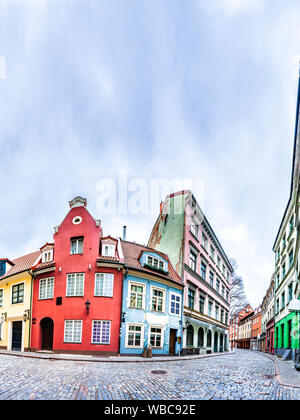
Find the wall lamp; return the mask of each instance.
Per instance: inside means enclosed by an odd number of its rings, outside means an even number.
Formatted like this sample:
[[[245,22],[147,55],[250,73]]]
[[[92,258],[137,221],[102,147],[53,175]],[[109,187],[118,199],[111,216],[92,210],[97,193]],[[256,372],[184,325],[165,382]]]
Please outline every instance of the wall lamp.
[[[23,317],[25,323],[27,320],[30,320],[30,310],[28,309],[26,310],[25,311]]]
[[[89,315],[89,309],[91,304],[88,299],[85,303],[85,304],[87,315]]]
[[[122,312],[122,323],[124,323],[126,319],[126,312]]]

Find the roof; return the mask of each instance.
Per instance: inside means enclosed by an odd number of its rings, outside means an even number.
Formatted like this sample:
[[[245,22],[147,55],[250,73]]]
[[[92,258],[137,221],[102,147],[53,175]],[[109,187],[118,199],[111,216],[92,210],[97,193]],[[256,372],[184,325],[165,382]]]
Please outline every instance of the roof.
[[[125,264],[128,268],[136,269],[143,272],[152,274],[157,276],[171,281],[183,286],[183,282],[174,269],[170,261],[168,256],[160,251],[143,245],[132,242],[121,240],[121,244],[124,256]],[[167,261],[169,266],[169,270],[168,274],[164,274],[156,272],[155,271],[142,266],[139,260],[139,256],[143,251],[147,252],[151,252],[155,253],[159,255]]]
[[[31,253],[15,259],[12,261],[14,265],[5,275],[0,277],[0,281],[13,275],[16,274],[23,272],[27,270],[30,270],[32,266],[33,266],[37,259],[40,255],[40,251],[36,251]]]

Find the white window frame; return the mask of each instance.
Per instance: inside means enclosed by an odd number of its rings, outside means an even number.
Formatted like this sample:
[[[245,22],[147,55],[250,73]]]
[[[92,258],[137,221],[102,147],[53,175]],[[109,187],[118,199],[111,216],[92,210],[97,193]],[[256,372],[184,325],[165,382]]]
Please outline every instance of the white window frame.
[[[84,296],[85,277],[85,273],[69,273],[67,274],[66,289],[66,297],[79,297]],[[71,275],[82,275],[83,277],[83,289],[82,294],[68,294],[68,286],[69,276],[73,276]],[[75,277],[75,283],[74,288],[75,290],[73,291],[76,291],[76,281],[77,279]]]
[[[166,307],[165,309],[166,303],[166,290],[162,288],[155,286],[151,286],[150,289],[150,309],[152,312],[159,313],[165,313]],[[153,310],[152,308],[153,290],[155,290],[163,292],[163,298],[162,307],[162,311]],[[157,299],[156,300],[157,302]]]
[[[159,328],[161,331],[161,346],[157,347],[158,346],[153,346],[151,345],[153,349],[163,349],[164,343],[164,337],[165,327],[160,325],[149,325],[148,334],[148,345],[150,345],[151,333],[151,328]],[[157,335],[157,333],[153,333],[156,335]]]
[[[145,283],[141,283],[132,281],[129,281],[128,284],[128,298],[127,307],[132,309],[145,310],[146,300],[146,289],[147,285]],[[132,306],[130,305],[131,299],[131,286],[136,286],[141,287],[143,288],[142,297],[142,304],[141,308],[139,308],[136,306]],[[135,292],[134,292],[132,293],[137,293]]]
[[[174,292],[170,291],[172,292],[169,292],[169,313],[170,315],[180,317],[181,315],[182,296],[178,293]],[[171,308],[172,296],[175,296],[180,298],[179,307],[179,314],[173,313],[172,314]]]
[[[107,257],[115,257],[116,253],[115,254],[116,247],[115,245],[107,243],[102,243],[102,256]],[[107,250],[107,255],[106,252],[106,248]]]
[[[151,266],[156,268],[161,269],[160,266],[161,262],[163,265],[162,271],[167,271],[167,263],[163,260],[159,258],[149,255],[147,255],[146,264],[152,265]],[[149,258],[150,258],[152,262],[149,262]],[[155,263],[156,261],[157,265]]]
[[[196,222],[194,218],[192,216],[191,220],[190,229],[192,234],[198,239],[199,237],[199,226]]]
[[[97,297],[113,297],[114,291],[114,274],[112,273],[108,273],[96,272],[95,275],[95,279],[94,296]],[[97,281],[101,281],[99,277],[104,276],[103,281],[103,295],[99,294],[96,294],[97,286]],[[112,282],[111,289],[111,294],[105,294],[106,292],[105,288],[107,285],[108,281],[110,281]],[[110,276],[109,277],[110,280],[108,280],[106,276]]]
[[[82,342],[82,331],[83,321],[81,320],[65,320],[64,323],[64,343],[68,343],[81,344]],[[74,328],[75,322],[79,322],[81,326],[80,335],[80,341],[75,341],[73,340],[74,334]],[[73,322],[72,333],[72,341],[67,341],[66,338],[66,323],[69,322]]]
[[[39,279],[39,296],[38,300],[42,300],[53,299],[54,295],[54,284],[55,280],[54,276],[50,277],[44,278]],[[46,281],[46,297],[42,298],[41,297],[41,283],[42,281]],[[48,296],[48,288],[49,280],[53,280],[52,296]]]
[[[126,329],[125,344],[125,348],[130,349],[142,349],[144,346],[144,331],[145,327],[144,324],[140,323],[128,322],[130,323],[126,323]],[[128,344],[128,340],[129,328],[130,326],[141,327],[141,335],[140,346],[132,346]]]
[[[70,241],[70,254],[73,255],[81,255],[83,254],[84,246],[84,237],[78,237],[76,238],[71,238]],[[76,252],[72,252],[72,242],[75,241],[76,241]],[[82,252],[78,252],[79,248],[78,244],[80,240],[81,242],[82,240]]]
[[[110,345],[111,343],[111,320],[93,320],[92,323],[92,329],[91,342],[92,344],[105,345]],[[101,334],[102,336],[103,323],[105,322],[109,322],[109,342],[101,342],[103,341],[97,342],[93,341],[94,324],[97,322],[101,322]]]
[[[53,249],[49,249],[51,250],[44,251],[42,255],[42,263],[50,262],[53,261]]]

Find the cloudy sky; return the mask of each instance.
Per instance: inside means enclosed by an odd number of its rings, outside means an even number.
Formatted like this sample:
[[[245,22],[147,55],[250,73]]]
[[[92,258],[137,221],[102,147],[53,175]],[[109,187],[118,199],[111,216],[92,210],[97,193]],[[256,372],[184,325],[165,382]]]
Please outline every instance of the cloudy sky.
[[[128,239],[146,243],[157,214],[160,199],[141,214],[121,210],[108,214],[101,210],[103,179],[116,184],[116,192],[128,187],[127,199],[137,185],[150,189],[152,180],[172,180],[176,178],[186,187],[198,179],[202,187],[197,198],[227,254],[237,260],[250,302],[254,307],[260,303],[270,280],[274,266],[272,247],[289,195],[297,87],[297,68],[300,55],[299,0],[117,0],[0,0],[0,170],[1,188],[0,257],[14,258],[37,249],[52,238],[54,226],[61,222],[68,208],[68,201],[78,194],[88,198],[88,208],[95,218],[100,218],[106,234],[121,236],[123,224],[127,225]]]

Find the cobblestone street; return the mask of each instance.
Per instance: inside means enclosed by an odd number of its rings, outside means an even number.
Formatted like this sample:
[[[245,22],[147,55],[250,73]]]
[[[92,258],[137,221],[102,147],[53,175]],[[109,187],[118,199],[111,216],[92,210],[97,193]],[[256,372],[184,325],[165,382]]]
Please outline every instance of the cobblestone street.
[[[131,400],[146,399],[185,399],[189,400],[218,399],[300,399],[300,390],[281,386],[274,378],[275,368],[271,360],[261,355],[248,351],[238,351],[234,354],[195,360],[187,360],[179,362],[127,363],[103,363],[41,360],[3,355],[0,356],[0,372],[1,376],[0,393],[0,400],[11,399],[102,399],[108,400],[121,399]],[[154,374],[153,370],[163,370],[167,373]]]

